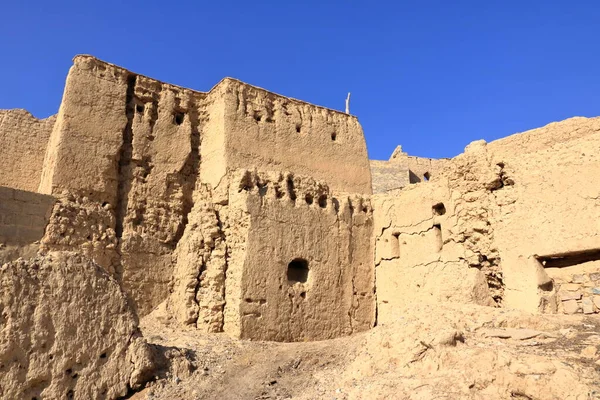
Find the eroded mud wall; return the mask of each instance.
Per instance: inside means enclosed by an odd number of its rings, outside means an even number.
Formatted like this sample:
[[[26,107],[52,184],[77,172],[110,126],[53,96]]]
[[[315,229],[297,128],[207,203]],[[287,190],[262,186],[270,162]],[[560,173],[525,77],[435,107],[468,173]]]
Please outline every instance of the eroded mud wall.
[[[187,224],[187,215],[192,207],[192,196],[199,170],[200,133],[203,117],[201,103],[204,95],[147,78],[87,56],[77,56],[68,77],[63,100],[47,153],[40,190],[58,196],[60,201],[52,219],[44,243],[46,249],[82,249],[109,271],[115,274],[134,299],[140,313],[144,315],[166,298],[173,269],[173,252]]]
[[[225,330],[239,331],[242,338],[285,341],[316,340],[337,337],[370,328],[374,322],[374,277],[372,269],[370,240],[372,228],[372,211],[369,201],[361,197],[337,196],[324,184],[307,177],[286,175],[278,173],[248,173],[234,187],[236,200],[234,206],[249,216],[248,240],[245,249],[246,255],[241,266],[229,266],[242,268],[239,300],[232,302],[227,299],[226,310],[233,305],[241,316],[235,320],[225,320]]]
[[[574,118],[486,144],[482,141],[471,143],[462,154],[446,163],[443,172],[429,182],[408,187],[402,191],[377,196],[374,202],[379,316],[385,318],[385,309],[395,302],[416,300],[421,296],[438,301],[449,300],[485,303],[490,299],[498,306],[520,308],[532,311],[555,312],[564,308],[545,266],[557,266],[549,260],[593,253],[599,248],[598,204],[598,175],[600,147],[600,119]],[[594,281],[588,276],[589,295],[593,294]],[[564,294],[564,301],[573,299]]]
[[[53,252],[45,256],[26,261],[22,259],[0,266],[0,321],[3,327],[0,331],[0,397],[10,399],[114,399],[126,395],[131,388],[137,388],[152,377],[154,366],[150,352],[138,329],[138,320],[119,284],[100,267],[84,257],[74,253]]]
[[[319,181],[328,182],[333,190],[366,194],[371,193],[371,179],[365,139],[360,125],[355,117],[336,111],[327,109],[277,95],[232,79],[226,79],[219,84],[226,106],[225,111],[226,149],[228,167],[232,170],[239,168],[278,171],[292,171],[296,174],[311,177]]]
[[[44,157],[49,139],[56,117],[52,116],[41,120],[34,117],[27,111],[20,109],[0,110],[0,147],[2,151],[3,166],[0,170],[0,186],[4,186],[27,191],[37,191],[40,182]]]

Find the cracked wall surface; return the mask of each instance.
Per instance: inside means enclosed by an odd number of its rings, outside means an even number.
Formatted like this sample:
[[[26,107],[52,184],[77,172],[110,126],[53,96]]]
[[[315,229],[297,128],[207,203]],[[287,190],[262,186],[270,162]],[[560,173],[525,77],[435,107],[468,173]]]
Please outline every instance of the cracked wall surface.
[[[591,251],[599,248],[598,234],[599,226],[598,180],[600,140],[600,119],[574,118],[493,142],[476,141],[467,146],[464,153],[445,163],[443,171],[429,182],[410,186],[400,191],[392,191],[374,196],[377,285],[379,317],[384,319],[387,311],[399,302],[413,301],[420,298],[472,302],[537,311],[557,312],[557,296],[547,273],[536,257]],[[431,235],[431,231],[438,224],[440,236]]]
[[[38,119],[26,110],[15,109],[13,110],[0,110],[0,149],[2,147],[3,165],[0,169],[0,186],[4,186],[27,191],[36,191],[40,182],[44,157],[56,116],[52,116],[45,119]]]

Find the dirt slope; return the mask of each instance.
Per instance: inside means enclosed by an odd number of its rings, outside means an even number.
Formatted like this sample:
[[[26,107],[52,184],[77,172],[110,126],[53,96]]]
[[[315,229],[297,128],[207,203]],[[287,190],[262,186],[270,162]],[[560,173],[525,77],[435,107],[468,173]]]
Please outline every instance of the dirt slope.
[[[533,315],[521,312],[467,305],[418,304],[398,312],[399,316],[394,322],[357,335],[328,341],[305,343],[279,343],[238,341],[221,334],[199,335],[197,331],[182,331],[170,328],[151,316],[142,321],[144,335],[158,346],[188,349],[187,358],[160,379],[132,398],[139,399],[461,399],[572,399],[583,400],[600,398],[600,319],[580,316]]]

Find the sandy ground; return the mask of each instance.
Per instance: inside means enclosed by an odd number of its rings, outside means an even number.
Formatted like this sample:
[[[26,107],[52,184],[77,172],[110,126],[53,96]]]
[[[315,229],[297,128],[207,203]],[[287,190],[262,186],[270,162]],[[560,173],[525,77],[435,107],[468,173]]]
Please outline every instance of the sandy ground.
[[[202,334],[195,330],[171,326],[150,315],[141,322],[144,335],[169,362],[170,366],[157,375],[157,379],[131,398],[136,399],[389,399],[574,399],[581,400],[600,399],[600,317],[544,315],[532,315],[521,312],[467,305],[417,304],[403,310],[397,310],[397,317],[393,323],[376,327],[370,331],[329,341],[298,343],[252,342],[233,339],[223,334]]]

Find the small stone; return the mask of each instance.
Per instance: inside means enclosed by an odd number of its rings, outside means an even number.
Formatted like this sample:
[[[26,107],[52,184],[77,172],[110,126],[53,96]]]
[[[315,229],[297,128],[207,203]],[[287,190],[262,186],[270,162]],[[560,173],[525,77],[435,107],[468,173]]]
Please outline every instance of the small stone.
[[[577,283],[583,283],[587,281],[589,279],[587,275],[579,274],[573,275],[572,282]]]
[[[567,283],[569,284],[564,284],[560,286],[560,290],[563,291],[576,291],[580,290],[581,285],[572,283]]]
[[[575,300],[567,300],[562,303],[563,310],[565,314],[573,314],[577,313],[579,309],[579,305],[577,301]]]
[[[596,287],[592,288],[592,293],[596,295],[600,295],[600,287]]]
[[[586,358],[591,359],[596,357],[597,352],[597,348],[594,346],[588,346],[582,350],[580,354],[580,356]]]
[[[589,274],[589,276],[590,280],[595,281],[600,281],[600,272],[596,273],[593,273]]]
[[[593,297],[593,302],[598,309],[600,310],[600,296],[597,295]]]
[[[573,300],[577,300],[581,299],[582,295],[581,291],[560,291],[559,294],[562,301]]]
[[[594,306],[591,298],[587,297],[585,297],[584,299],[583,297],[582,303],[583,313],[586,314],[593,314],[594,312]]]

